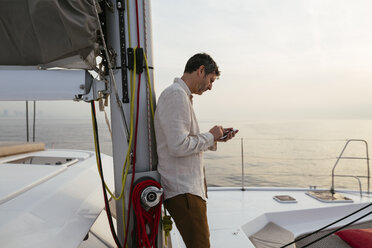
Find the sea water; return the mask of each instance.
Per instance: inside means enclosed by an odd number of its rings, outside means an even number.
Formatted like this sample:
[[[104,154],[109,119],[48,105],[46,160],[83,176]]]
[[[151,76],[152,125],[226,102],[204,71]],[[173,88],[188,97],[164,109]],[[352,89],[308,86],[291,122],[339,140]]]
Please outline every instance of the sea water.
[[[348,139],[363,139],[368,142],[372,140],[372,120],[279,120],[274,121],[248,121],[221,123],[224,127],[233,127],[241,130],[233,140],[218,145],[218,151],[214,153],[205,153],[205,162],[210,185],[219,185],[240,186],[242,182],[242,164],[244,167],[244,178],[245,186],[259,186],[268,187],[272,186],[283,187],[304,187],[315,186],[322,188],[330,188],[332,169]],[[341,175],[367,176],[367,159],[341,159],[335,170],[335,174]],[[366,146],[364,142],[350,142],[342,157],[367,158]],[[359,189],[358,181],[354,178],[335,177],[336,188],[346,188]],[[361,179],[363,190],[367,190],[367,179]],[[206,131],[212,124],[204,122],[200,124]]]
[[[303,187],[316,186],[320,188],[330,188],[332,169],[348,139],[362,139],[372,143],[372,120],[268,120],[266,121],[232,121],[228,122],[214,121],[199,121],[201,131],[207,131],[215,124],[239,129],[239,132],[234,139],[224,143],[219,143],[217,151],[209,151],[204,153],[204,161],[209,186],[242,186],[242,172],[244,168],[244,185],[251,187]],[[35,135],[35,141],[45,143],[47,148],[62,148],[88,150],[94,150],[92,125],[90,119],[50,119],[44,118],[36,120]],[[26,141],[26,124],[24,118],[0,118],[0,141]],[[336,169],[335,174],[358,176],[367,176],[367,159],[341,159]],[[112,156],[111,137],[105,122],[103,118],[98,121],[101,152]],[[366,158],[366,148],[364,142],[351,142],[345,151],[343,157],[351,157]],[[335,177],[336,188],[345,188],[358,189],[358,181],[354,178]],[[367,190],[367,179],[361,178],[363,190]],[[30,122],[30,140],[32,141],[32,126]]]

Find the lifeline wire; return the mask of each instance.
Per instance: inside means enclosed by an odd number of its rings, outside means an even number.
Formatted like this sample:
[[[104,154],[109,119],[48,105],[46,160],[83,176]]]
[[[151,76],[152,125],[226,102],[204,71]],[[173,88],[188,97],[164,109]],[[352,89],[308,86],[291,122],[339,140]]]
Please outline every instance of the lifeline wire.
[[[348,223],[341,227],[337,229],[336,230],[329,233],[311,242],[300,248],[310,247],[309,246],[331,235],[332,234],[337,232],[345,228],[346,227],[347,227],[360,220],[371,214],[372,214],[372,211],[371,211],[366,214],[353,221]]]
[[[371,206],[372,206],[372,203],[369,204],[346,216],[342,217],[342,218],[335,221],[313,232],[300,238],[293,241],[285,245],[280,247],[280,248],[284,248],[299,241],[304,239],[317,233],[339,222],[361,211]],[[341,229],[349,225],[349,224],[346,225],[341,228]],[[355,222],[355,221],[351,223],[351,224]],[[369,215],[371,213],[370,211]],[[333,233],[332,231],[331,235]],[[359,220],[358,218],[357,220]]]

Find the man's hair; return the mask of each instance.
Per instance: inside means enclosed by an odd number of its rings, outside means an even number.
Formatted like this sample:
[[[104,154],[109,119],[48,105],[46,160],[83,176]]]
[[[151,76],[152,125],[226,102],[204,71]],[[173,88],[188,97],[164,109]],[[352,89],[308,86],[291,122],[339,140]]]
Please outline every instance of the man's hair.
[[[211,56],[205,53],[198,53],[191,57],[187,62],[185,68],[184,73],[191,73],[195,71],[202,65],[204,65],[205,69],[205,75],[207,75],[211,73],[215,73],[217,77],[220,76],[220,72],[216,63],[211,57]]]

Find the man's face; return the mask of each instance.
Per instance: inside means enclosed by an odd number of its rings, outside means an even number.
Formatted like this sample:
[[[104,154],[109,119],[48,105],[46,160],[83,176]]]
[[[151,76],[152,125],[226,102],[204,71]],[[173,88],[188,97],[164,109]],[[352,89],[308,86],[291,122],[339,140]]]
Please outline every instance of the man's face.
[[[216,75],[215,73],[211,73],[206,75],[205,74],[204,66],[203,68],[199,68],[201,69],[200,78],[199,85],[198,83],[198,88],[196,94],[201,95],[206,91],[212,89],[212,85],[213,83],[216,79]]]

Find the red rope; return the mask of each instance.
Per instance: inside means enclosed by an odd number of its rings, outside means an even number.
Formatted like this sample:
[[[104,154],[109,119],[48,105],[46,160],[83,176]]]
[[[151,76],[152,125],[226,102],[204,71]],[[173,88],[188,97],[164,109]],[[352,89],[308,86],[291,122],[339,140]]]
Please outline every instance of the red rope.
[[[136,235],[137,233],[137,247],[143,247],[147,248],[156,247],[156,238],[158,233],[158,229],[161,215],[161,208],[162,202],[160,201],[158,205],[154,207],[147,210],[142,207],[141,200],[141,195],[143,191],[146,187],[153,186],[161,188],[160,184],[153,180],[147,180],[142,182],[141,182],[136,185],[133,191],[132,199],[133,203],[133,207],[137,222]],[[148,229],[146,228],[148,225]],[[150,230],[149,232],[146,230]]]
[[[139,21],[138,6],[138,0],[136,0],[136,16],[137,26],[136,24],[137,32],[137,44],[138,42],[137,46],[140,47],[140,41],[139,26]]]
[[[100,171],[100,176],[102,187],[104,200],[107,218],[108,218],[109,225],[112,236],[116,244],[119,248],[121,247],[120,242],[116,234],[113,223],[112,218],[111,211],[109,205],[108,199],[105,187],[105,184],[103,172],[102,163],[100,155],[99,145],[98,130],[96,120],[96,113],[95,104],[93,100],[91,103],[93,117],[94,121],[93,126],[94,132],[96,133],[97,151],[98,160],[99,164],[98,164]]]
[[[137,144],[138,130],[139,102],[139,98],[141,79],[141,74],[139,74],[138,88],[137,95],[137,103],[135,131],[134,141],[133,158],[132,175],[130,189],[130,195],[128,207],[127,221],[126,226],[126,231],[125,236],[124,247],[126,247],[128,235],[128,231],[129,227],[131,209],[132,201],[132,194],[134,179],[135,175],[136,159],[136,152]]]

